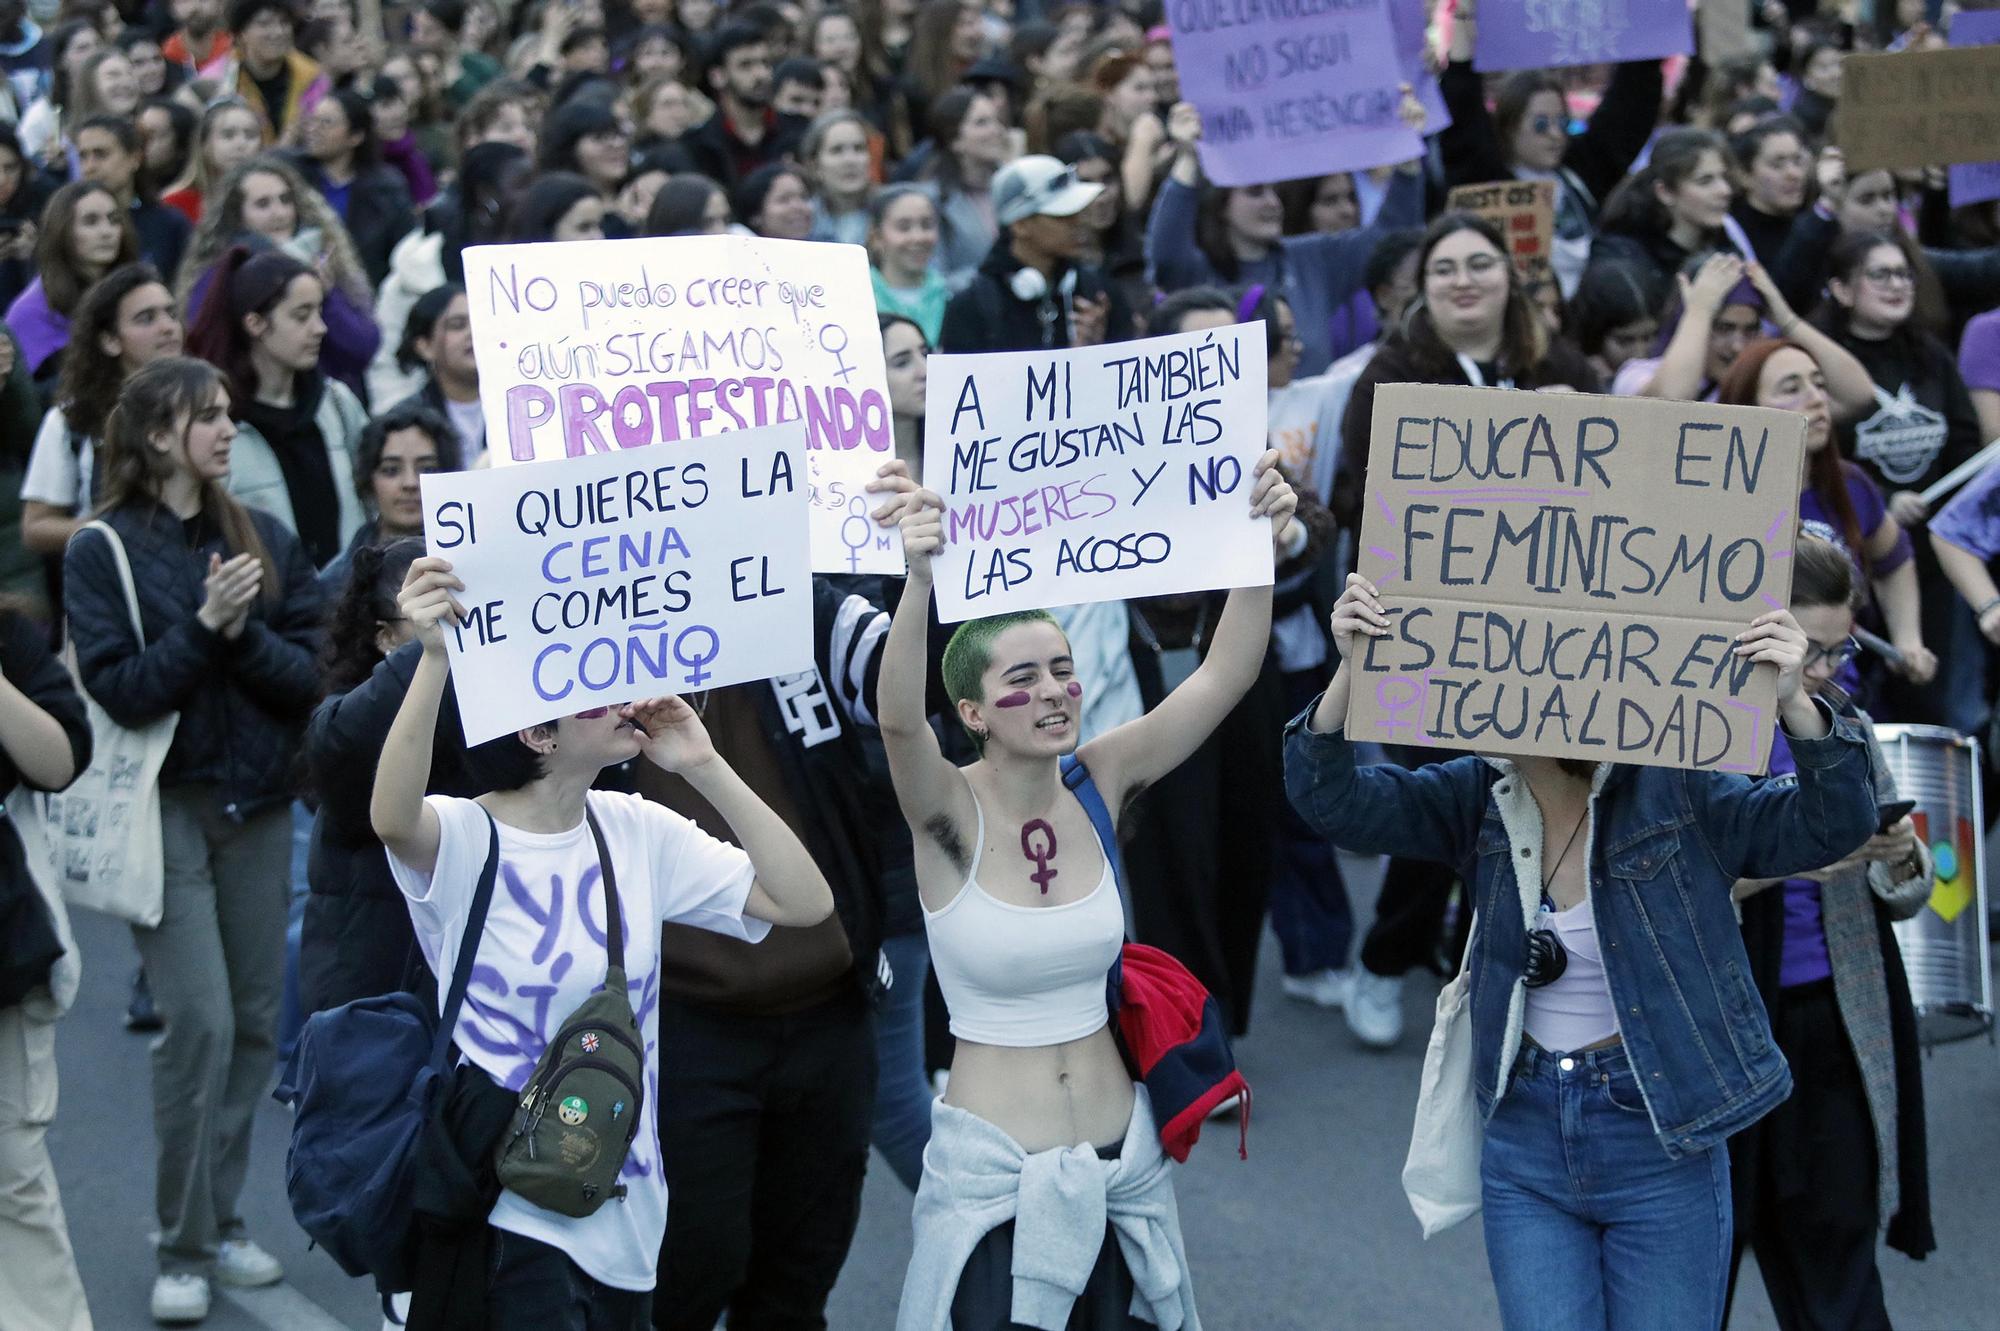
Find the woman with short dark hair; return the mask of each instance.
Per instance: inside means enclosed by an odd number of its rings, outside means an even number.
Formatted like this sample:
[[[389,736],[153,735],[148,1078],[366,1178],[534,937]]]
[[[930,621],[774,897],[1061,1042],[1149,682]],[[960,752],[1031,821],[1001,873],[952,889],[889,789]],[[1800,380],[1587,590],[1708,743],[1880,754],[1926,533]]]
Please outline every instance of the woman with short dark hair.
[[[542,1031],[555,1029],[604,983],[606,955],[603,893],[614,892],[622,919],[624,971],[638,994],[658,993],[662,926],[672,921],[755,943],[774,925],[808,927],[829,918],[834,902],[825,878],[792,830],[715,750],[693,703],[671,696],[561,715],[475,746],[464,755],[465,774],[477,800],[426,793],[448,670],[444,632],[462,618],[461,584],[443,559],[428,556],[413,563],[397,607],[422,646],[407,691],[380,751],[369,811],[432,974],[448,974],[460,946],[478,943],[480,964],[502,981],[460,1012],[456,1042],[487,1099],[516,1100],[544,1052]],[[470,1261],[488,1301],[494,1331],[645,1331],[666,1220],[667,1194],[658,1133],[658,1004],[635,1003],[647,1093],[620,1102],[635,1122],[622,1196],[583,1218],[563,1215],[500,1189]],[[719,816],[742,847],[718,839],[667,807],[634,795],[591,789],[604,768],[642,756],[685,779]],[[497,855],[505,881],[520,884],[543,918],[556,922],[555,952],[573,959],[552,969],[541,933],[496,927],[465,939],[475,883],[489,854]],[[618,1106],[579,1104],[581,1112],[617,1117]],[[552,1303],[539,1296],[553,1287],[576,1292]],[[493,897],[494,920],[508,905],[511,890]],[[584,905],[562,893],[592,884]]]

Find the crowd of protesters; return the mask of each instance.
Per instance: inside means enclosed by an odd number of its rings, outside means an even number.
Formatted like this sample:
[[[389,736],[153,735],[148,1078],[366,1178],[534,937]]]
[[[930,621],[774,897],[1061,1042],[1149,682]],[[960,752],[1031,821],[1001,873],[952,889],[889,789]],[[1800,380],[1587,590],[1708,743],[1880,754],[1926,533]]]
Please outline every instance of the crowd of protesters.
[[[1398,1046],[1411,972],[1469,973],[1483,1130],[1487,1249],[1508,1327],[1718,1326],[1747,1246],[1785,1328],[1887,1326],[1877,1243],[1921,1259],[1933,1247],[1914,1023],[1890,921],[1921,907],[1931,870],[1907,820],[1877,829],[1868,718],[1983,733],[1993,716],[1987,656],[2000,641],[2000,467],[1933,503],[1925,491],[2000,435],[2000,201],[1951,208],[1944,171],[1849,171],[1838,146],[1845,55],[1943,46],[1950,17],[1933,6],[1763,0],[1745,54],[1481,75],[1474,0],[1425,6],[1444,128],[1404,97],[1423,155],[1364,171],[1225,188],[1208,181],[1159,0],[0,0],[0,788],[59,791],[90,765],[93,707],[129,731],[177,718],[158,776],[164,914],[94,965],[132,972],[128,1026],[152,1035],[151,1133],[156,1322],[199,1323],[220,1286],[277,1284],[281,1235],[250,1233],[242,1206],[255,1112],[307,1016],[391,991],[446,988],[491,830],[509,888],[493,898],[491,976],[459,1024],[471,1117],[519,1093],[557,1017],[602,982],[578,957],[605,946],[573,884],[616,878],[650,1073],[630,1195],[579,1221],[504,1192],[477,1234],[427,1252],[410,1326],[710,1329],[819,1327],[854,1234],[871,1150],[918,1198],[902,1327],[1197,1325],[1154,1109],[1108,1034],[1104,976],[1126,936],[1177,958],[1243,1037],[1267,920],[1290,999],[1341,1014],[1362,1049]],[[459,583],[423,545],[422,476],[487,464],[463,256],[469,245],[726,234],[867,247],[896,439],[874,499],[913,553],[909,578],[814,578],[815,667],[803,676],[590,712],[466,747],[441,646]],[[1347,652],[1383,624],[1377,590],[1352,573],[1377,385],[1413,382],[1766,405],[1808,420],[1794,605],[1759,618],[1738,650],[1780,675],[1779,782],[1391,751],[1372,764],[1344,739]],[[921,475],[928,354],[1069,348],[1244,323],[1263,325],[1270,429],[1249,515],[1273,519],[1276,586],[1081,605],[939,633],[928,603],[937,506]],[[91,1326],[47,1148],[59,1018],[77,985],[64,911],[5,832],[0,1020],[0,1323],[62,1331]],[[1553,184],[1553,250],[1530,278],[1490,220],[1444,206],[1452,187],[1507,179]],[[1614,904],[1660,871],[1700,901],[1674,937]],[[1372,919],[1355,918],[1335,848],[1389,857]],[[1036,822],[1070,855],[1054,892],[1003,849]],[[1515,848],[1544,874],[1539,930],[1508,927]],[[1574,1092],[1604,1170],[1580,1187],[1562,1158]],[[1051,1196],[1086,1173],[1104,1193],[1085,1234]],[[1528,938],[1566,941],[1569,970],[1541,977]]]

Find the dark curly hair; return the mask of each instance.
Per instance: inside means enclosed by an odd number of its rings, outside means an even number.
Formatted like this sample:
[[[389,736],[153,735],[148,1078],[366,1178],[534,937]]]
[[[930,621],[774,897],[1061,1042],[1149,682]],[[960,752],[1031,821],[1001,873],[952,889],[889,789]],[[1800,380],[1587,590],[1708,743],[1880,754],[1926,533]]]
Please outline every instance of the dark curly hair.
[[[422,538],[406,537],[384,545],[363,545],[354,552],[347,581],[330,607],[320,665],[326,695],[346,694],[366,680],[384,657],[375,644],[380,627],[399,618],[398,596],[411,563],[426,552]]]

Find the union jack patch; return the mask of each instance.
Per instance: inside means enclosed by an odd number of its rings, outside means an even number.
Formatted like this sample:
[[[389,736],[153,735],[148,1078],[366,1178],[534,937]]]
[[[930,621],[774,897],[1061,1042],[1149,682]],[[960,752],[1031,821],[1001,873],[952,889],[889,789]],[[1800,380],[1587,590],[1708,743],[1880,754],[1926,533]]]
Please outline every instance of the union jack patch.
[[[596,1032],[585,1032],[580,1039],[580,1046],[586,1054],[596,1052],[600,1045],[600,1038]]]

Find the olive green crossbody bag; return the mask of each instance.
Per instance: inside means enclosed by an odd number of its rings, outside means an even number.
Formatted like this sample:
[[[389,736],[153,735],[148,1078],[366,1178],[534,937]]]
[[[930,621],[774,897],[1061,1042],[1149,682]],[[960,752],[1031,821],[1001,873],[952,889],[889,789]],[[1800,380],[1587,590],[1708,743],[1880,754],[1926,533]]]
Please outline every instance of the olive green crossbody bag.
[[[604,896],[608,960],[605,985],[570,1014],[549,1042],[524,1088],[511,1128],[499,1146],[496,1169],[500,1184],[536,1205],[569,1217],[588,1217],[612,1196],[623,1198],[627,1188],[617,1180],[638,1129],[643,1103],[645,1061],[643,1040],[630,1003],[624,962],[623,929],[611,857],[595,815],[586,807],[586,819],[596,847]]]

